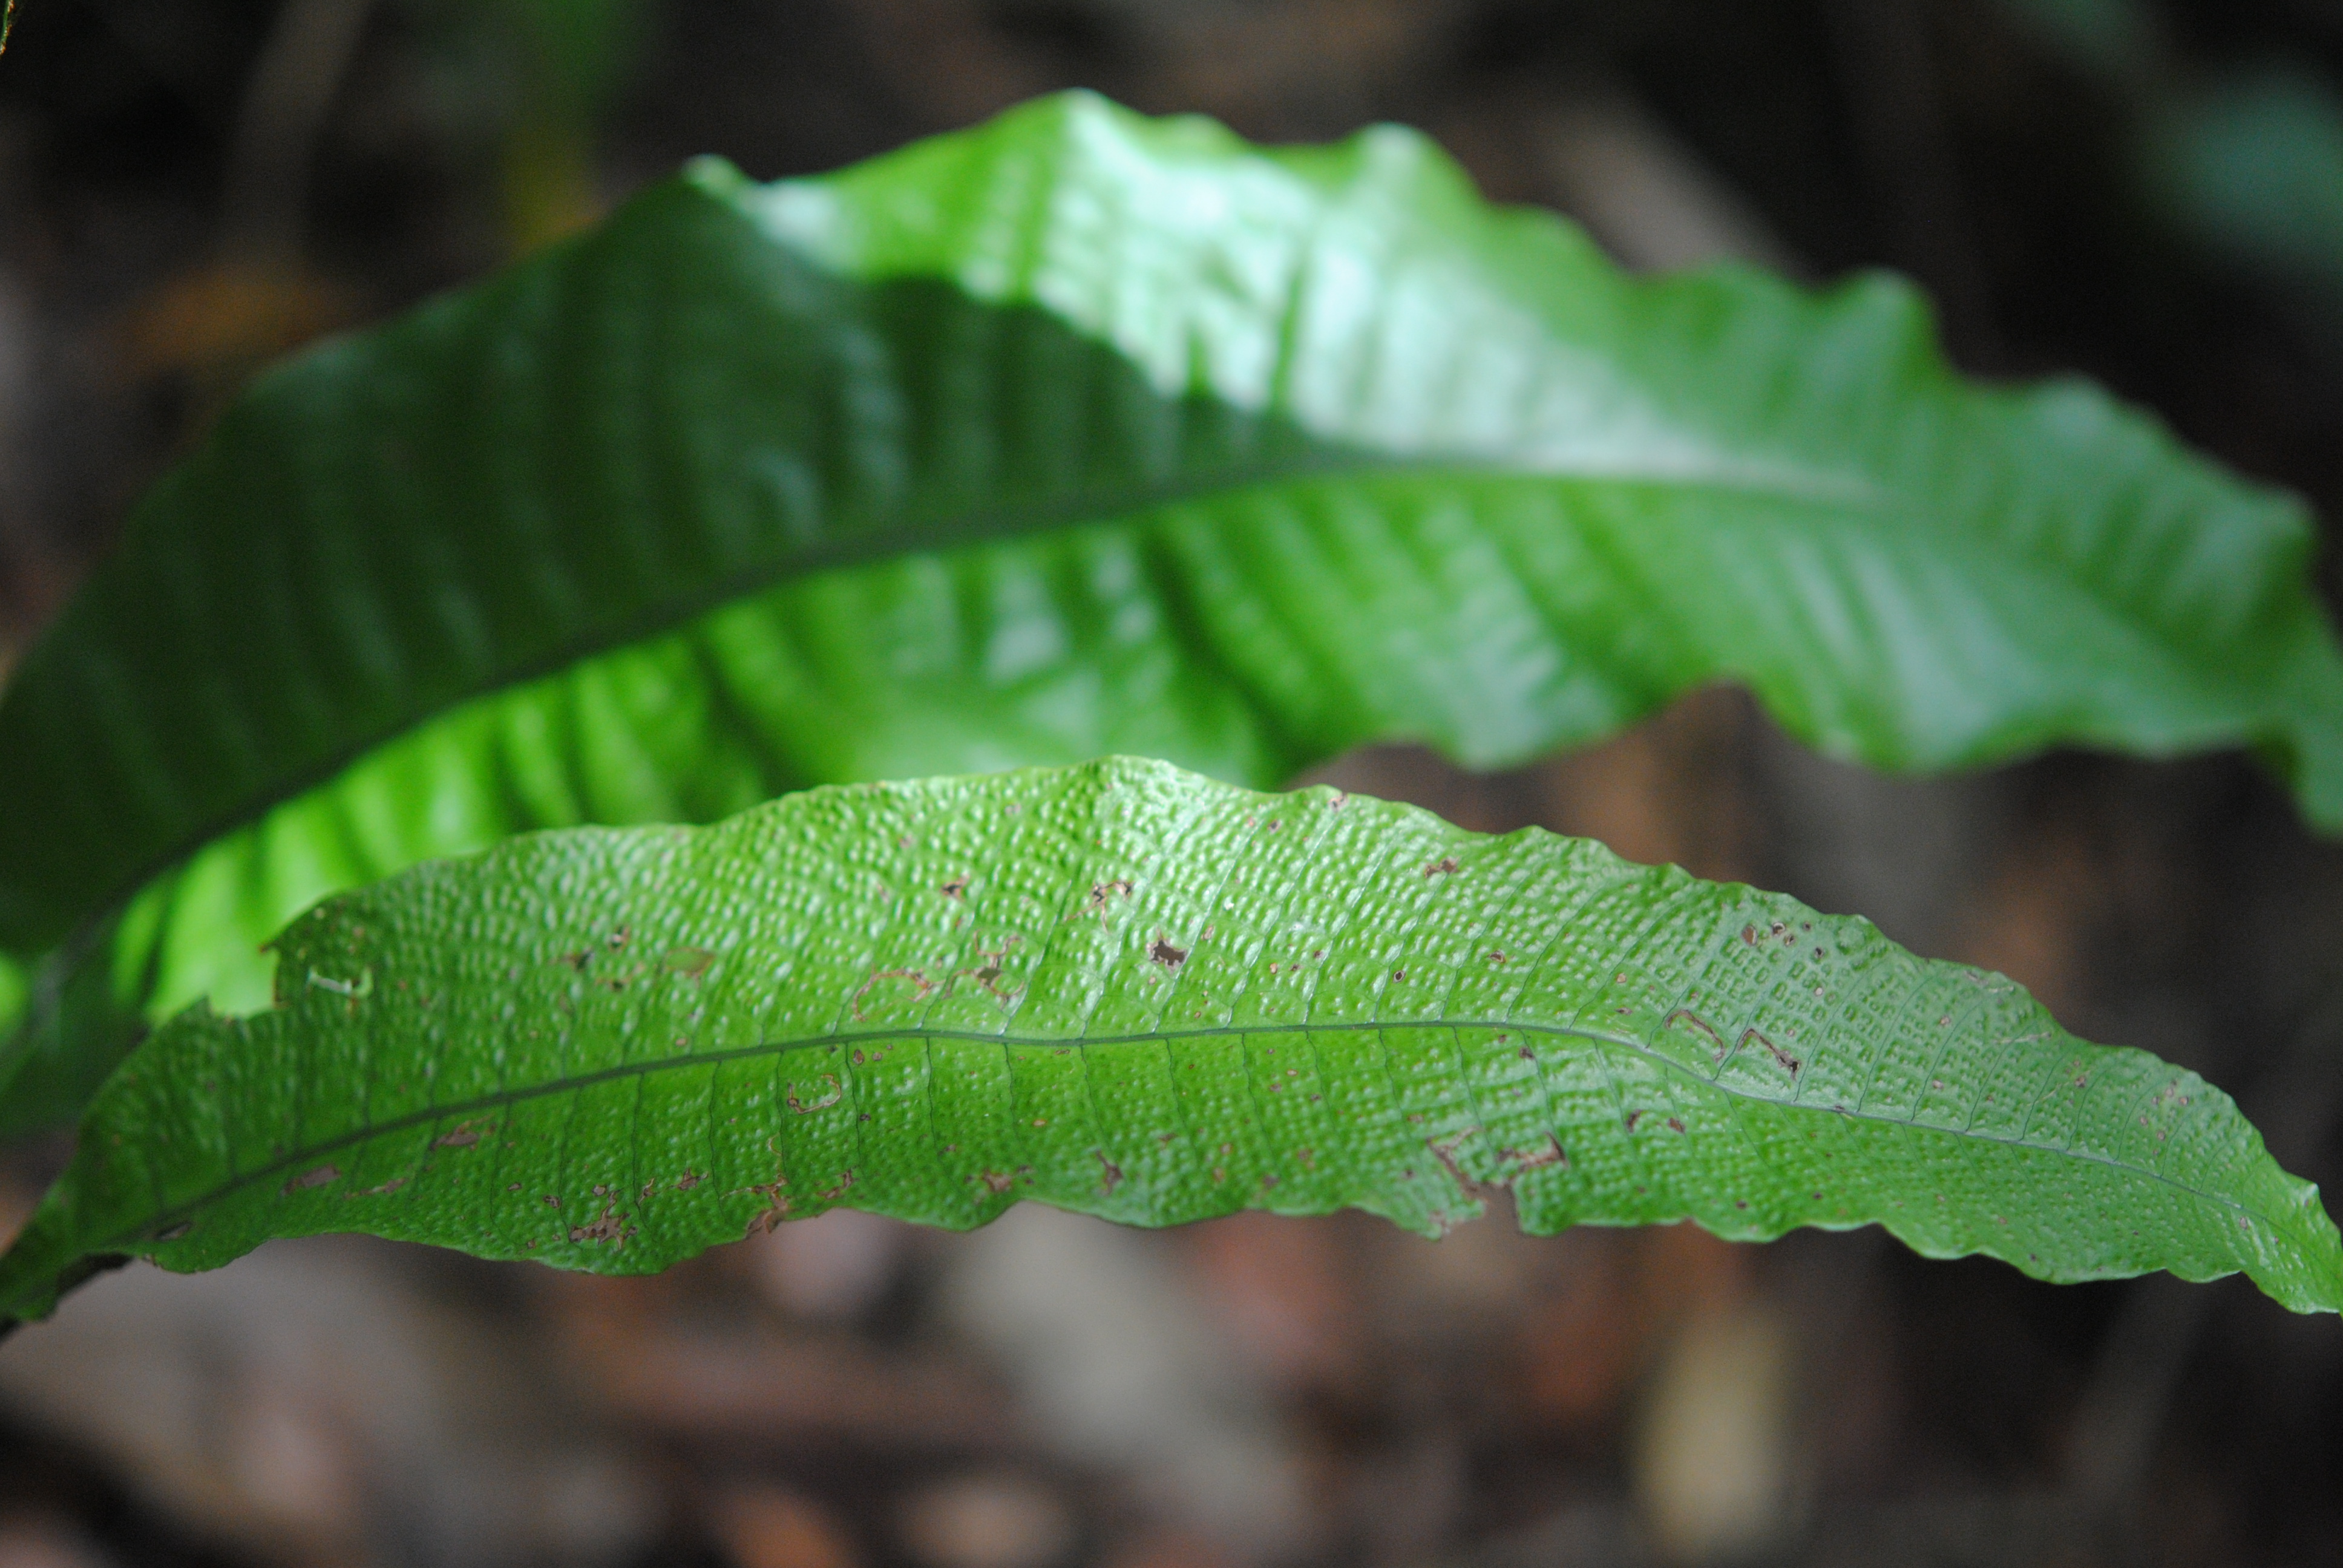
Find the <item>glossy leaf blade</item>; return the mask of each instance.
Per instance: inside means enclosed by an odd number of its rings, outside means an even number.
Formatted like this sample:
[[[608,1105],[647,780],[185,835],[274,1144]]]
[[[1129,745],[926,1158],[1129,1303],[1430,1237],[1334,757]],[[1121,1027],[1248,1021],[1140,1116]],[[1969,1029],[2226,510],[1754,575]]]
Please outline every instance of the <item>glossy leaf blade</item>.
[[[1369,739],[1417,738],[1483,766],[1599,737],[1704,679],[1745,680],[1790,730],[1835,754],[1907,769],[1983,763],[2065,740],[2147,751],[2251,744],[2282,763],[2316,822],[2343,823],[2343,662],[2304,578],[2311,532],[2298,505],[2232,479],[2092,389],[1980,390],[1946,369],[1910,290],[1873,278],[1815,298],[1743,272],[1630,281],[1556,219],[1489,208],[1421,137],[1384,129],[1332,149],[1259,152],[1202,121],[1150,122],[1076,95],[826,178],[755,188],[717,165],[649,193],[594,235],[267,377],[140,509],[127,540],[0,699],[0,941],[27,955],[77,930],[89,961],[53,963],[35,996],[110,995],[119,1023],[208,994],[231,1010],[266,1000],[259,940],[317,896],[529,827],[717,816],[804,784],[1145,752],[1259,784]],[[103,1013],[56,1001],[17,1040],[0,1126],[71,1109],[110,1060]]]
[[[2282,1173],[2225,1095],[2145,1053],[2078,1042],[2006,980],[1904,953],[1868,924],[1534,831],[1485,839],[1413,810],[1322,790],[1263,797],[1151,762],[1115,760],[1072,769],[811,791],[705,829],[584,829],[518,839],[472,860],[434,863],[322,906],[284,933],[277,1010],[227,1020],[199,1006],[165,1026],[109,1082],[85,1121],[77,1159],[0,1271],[0,1312],[37,1315],[90,1260],[126,1251],[182,1270],[218,1265],[270,1237],[350,1229],[604,1271],[652,1271],[756,1227],[845,1204],[943,1226],[975,1226],[1024,1198],[1151,1225],[1259,1207],[1299,1214],[1357,1205],[1431,1234],[1479,1211],[1478,1188],[1507,1186],[1526,1229],[1692,1219],[1729,1238],[1877,1222],[1930,1255],[1985,1252],[2055,1281],[2168,1270],[2196,1280],[2242,1270],[2298,1311],[2343,1305],[2343,1249],[2311,1186]]]

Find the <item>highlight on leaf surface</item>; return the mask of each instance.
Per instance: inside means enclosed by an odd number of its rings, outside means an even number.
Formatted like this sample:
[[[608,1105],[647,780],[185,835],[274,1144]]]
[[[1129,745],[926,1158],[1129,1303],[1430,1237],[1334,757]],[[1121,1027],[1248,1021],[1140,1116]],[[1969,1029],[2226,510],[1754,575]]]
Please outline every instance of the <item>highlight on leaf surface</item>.
[[[1632,280],[1553,216],[1490,207],[1424,137],[1381,127],[1331,148],[1259,150],[1201,119],[1151,121],[1077,94],[830,176],[759,187],[714,162],[649,191],[594,232],[266,377],[136,512],[126,538],[0,698],[0,945],[39,965],[24,1025],[0,1057],[0,1133],[71,1117],[137,1029],[204,995],[232,1012],[266,1000],[260,941],[317,897],[522,830],[591,821],[709,820],[805,785],[1142,753],[1262,787],[1365,740],[1414,739],[1484,767],[1600,738],[1703,681],[1745,682],[1791,733],[1833,754],[1897,770],[1979,765],[2063,742],[2150,753],[2249,745],[2277,761],[2315,823],[2343,825],[2343,661],[2305,577],[2313,538],[2302,508],[2185,451],[2153,420],[2079,383],[1986,389],[1947,369],[1912,289],[1875,276],[1814,295],[1743,270]]]
[[[749,1230],[841,1205],[964,1229],[1029,1199],[1140,1224],[1172,1224],[1250,1207],[1307,1214],[1353,1205],[1437,1235],[1505,1187],[1526,1230],[1691,1220],[1732,1239],[1877,1222],[1927,1255],[1990,1254],[2046,1280],[2242,1271],[2297,1311],[2343,1305],[2343,1248],[2311,1185],[2286,1175],[2223,1093],[2146,1053],[2079,1042],[2003,978],[1905,953],[1862,919],[1824,916],[1787,898],[1624,862],[1598,845],[1535,831],[1483,838],[1416,810],[1324,790],[1262,796],[1151,762],[1117,759],[1072,769],[808,791],[708,828],[584,829],[520,838],[472,859],[429,864],[317,907],[278,938],[277,1007],[241,1020],[197,1005],[157,1030],[106,1084],[85,1120],[76,1159],[0,1268],[0,1313],[43,1314],[60,1286],[121,1253],[185,1270],[217,1266],[271,1237],[351,1230],[607,1272],[651,1271]]]

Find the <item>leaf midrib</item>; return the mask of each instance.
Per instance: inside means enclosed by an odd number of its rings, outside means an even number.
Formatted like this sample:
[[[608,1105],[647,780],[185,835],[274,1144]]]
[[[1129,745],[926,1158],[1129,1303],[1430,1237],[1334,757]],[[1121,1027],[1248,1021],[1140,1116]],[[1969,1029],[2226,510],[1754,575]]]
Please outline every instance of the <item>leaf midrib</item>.
[[[155,1228],[189,1218],[227,1197],[377,1138],[630,1079],[785,1055],[792,1051],[872,1040],[944,1041],[1059,1050],[1250,1036],[1343,1033],[1413,1029],[1508,1030],[1544,1038],[1574,1040],[1630,1052],[1693,1084],[1741,1102],[1767,1105],[2011,1148],[2021,1148],[2120,1171],[2258,1220],[2282,1237],[2293,1234],[2288,1224],[2245,1203],[2128,1161],[2021,1137],[2005,1137],[1851,1109],[1767,1098],[1701,1076],[1675,1060],[1634,1039],[1567,1026],[1505,1019],[1442,1019],[1191,1028],[1102,1036],[1027,1036],[921,1027],[869,1029],[814,1035],[701,1053],[623,1063],[569,1077],[407,1113],[310,1145],[243,1173],[195,1198],[149,1214],[134,1227],[81,1245],[81,1253],[104,1251],[147,1241]]]
[[[1785,483],[1796,470],[1673,471],[1661,467],[1531,469],[1493,459],[1446,454],[1412,457],[1337,450],[1314,462],[1307,457],[1219,471],[1202,482],[1172,482],[1013,508],[974,509],[940,525],[900,528],[807,546],[788,559],[736,572],[533,660],[513,666],[424,712],[355,739],[317,763],[287,775],[281,787],[249,799],[192,829],[125,879],[56,945],[95,941],[96,930],[151,882],[218,839],[261,819],[272,809],[326,784],[360,759],[466,706],[543,678],[609,652],[645,641],[797,578],[925,551],[955,549],[1117,521],[1161,508],[1232,498],[1252,490],[1319,478],[1353,480],[1395,476],[1621,485],[1750,496],[1791,503],[1791,518],[1926,512],[1892,491]],[[2139,625],[2129,608],[2108,598],[2095,582],[2050,578],[2052,584],[2100,605],[2120,625]],[[2023,551],[1992,550],[2009,567],[2038,578],[2046,577]]]

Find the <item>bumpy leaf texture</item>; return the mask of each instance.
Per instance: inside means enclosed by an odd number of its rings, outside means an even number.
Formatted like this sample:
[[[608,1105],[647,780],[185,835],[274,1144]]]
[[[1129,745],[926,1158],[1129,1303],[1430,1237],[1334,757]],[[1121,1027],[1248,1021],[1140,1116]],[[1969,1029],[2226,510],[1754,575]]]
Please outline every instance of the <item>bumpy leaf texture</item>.
[[[2196,1280],[2241,1270],[2298,1311],[2343,1306],[2343,1249],[2311,1186],[2283,1174],[2226,1095],[2145,1053],[2078,1042],[2006,979],[1906,954],[1861,919],[1825,917],[1786,898],[1624,862],[1599,845],[1530,831],[1488,839],[1414,810],[1323,790],[1262,796],[1151,762],[1117,759],[1063,770],[813,790],[708,828],[584,829],[522,838],[471,859],[433,863],[317,908],[281,937],[277,1010],[230,1020],[199,1004],[156,1031],[100,1091],[72,1167],[0,1268],[0,1313],[34,1316],[97,1260],[137,1252],[176,1270],[216,1266],[275,1236],[354,1230],[604,1271],[649,1271],[759,1226],[844,1204],[948,1227],[978,1225],[1024,1198],[1150,1225],[1257,1207],[1303,1214],[1357,1205],[1431,1234],[1478,1211],[1483,1190],[1508,1187],[1525,1229],[1692,1219],[1728,1238],[1878,1222],[1929,1255],[1986,1252],[2054,1281],[2168,1270]]]
[[[205,994],[227,1011],[266,1002],[265,937],[319,896],[533,827],[716,818],[803,785],[1143,753],[1259,785],[1370,739],[1420,739],[1481,767],[1600,737],[1704,680],[1745,681],[1790,731],[1830,753],[1897,769],[1980,764],[2063,740],[2153,753],[2248,744],[2276,760],[2318,825],[2343,824],[2343,662],[2305,580],[2312,532],[2293,500],[2239,483],[2087,386],[1981,390],[1946,370],[1911,289],[1875,276],[1814,297],[1745,270],[1631,281],[1552,216],[1491,208],[1423,137],[1382,128],[1330,149],[1257,151],[1202,120],[1148,121],[1076,95],[828,177],[757,187],[714,163],[647,193],[594,234],[267,376],[137,510],[124,546],[24,664],[0,707],[0,944],[39,965],[1,1072],[0,1131],[70,1117],[139,1025]]]

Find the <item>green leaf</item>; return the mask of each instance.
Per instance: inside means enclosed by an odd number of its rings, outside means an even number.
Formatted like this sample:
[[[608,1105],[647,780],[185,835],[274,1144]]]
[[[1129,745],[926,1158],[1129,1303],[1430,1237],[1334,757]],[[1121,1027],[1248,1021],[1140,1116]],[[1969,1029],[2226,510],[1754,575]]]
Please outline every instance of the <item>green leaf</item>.
[[[184,1270],[217,1266],[271,1237],[353,1230],[608,1272],[651,1271],[756,1227],[841,1205],[964,1229],[1028,1198],[1139,1224],[1172,1224],[1253,1206],[1298,1214],[1359,1206],[1431,1235],[1480,1211],[1482,1189],[1507,1187],[1525,1229],[1692,1220],[1733,1239],[1877,1222],[1931,1256],[1985,1252],[2053,1281],[2166,1270],[2197,1280],[2240,1271],[2297,1311],[2343,1306],[2343,1249],[2311,1186],[2283,1174],[2227,1096],[2145,1053],[2077,1042],[2008,980],[1904,953],[1863,919],[1825,917],[1789,899],[1624,862],[1599,845],[1528,830],[1497,839],[1331,789],[1264,797],[1151,762],[1117,759],[1065,770],[813,790],[705,829],[580,829],[521,838],[472,859],[434,863],[317,908],[281,936],[277,1010],[229,1020],[199,1005],[162,1028],[106,1085],[84,1122],[75,1161],[0,1269],[0,1313],[45,1313],[60,1282],[124,1252]]]
[[[713,163],[646,194],[594,234],[266,377],[137,510],[122,548],[23,665],[0,706],[0,946],[46,958],[0,1108],[0,1128],[68,1117],[141,1025],[205,994],[227,1011],[266,1001],[266,936],[319,896],[532,827],[718,817],[806,784],[1141,753],[1261,785],[1367,739],[1417,739],[1484,767],[1600,738],[1701,681],[1745,681],[1788,729],[1830,753],[1897,769],[1972,766],[2069,741],[2151,753],[2249,744],[2278,762],[2317,823],[2343,825],[2343,662],[2305,580],[2311,529],[2294,500],[2242,484],[2086,386],[1982,390],[1946,369],[1910,289],[1873,276],[1816,297],[1745,271],[1629,280],[1553,216],[1490,207],[1423,137],[1382,128],[1333,148],[1259,152],[1202,120],[1149,121],[1074,95],[829,177],[757,187]]]
[[[0,1018],[15,1018],[23,1012],[27,999],[29,978],[23,964],[5,954],[0,954]]]

